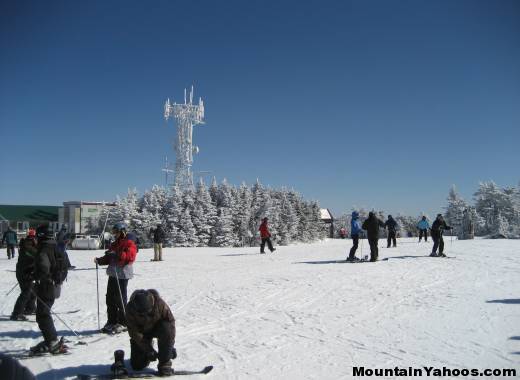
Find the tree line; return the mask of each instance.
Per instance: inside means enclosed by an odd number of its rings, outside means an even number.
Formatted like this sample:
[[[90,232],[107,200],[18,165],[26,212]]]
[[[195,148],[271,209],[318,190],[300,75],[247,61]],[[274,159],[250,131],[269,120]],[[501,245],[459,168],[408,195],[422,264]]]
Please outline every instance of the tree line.
[[[125,197],[117,197],[115,207],[108,208],[100,218],[90,221],[89,226],[90,233],[102,233],[105,224],[109,226],[118,221],[126,221],[131,231],[135,232],[139,239],[142,247],[151,246],[151,231],[161,223],[166,233],[166,246],[194,247],[212,246],[217,247],[238,247],[259,245],[258,228],[263,217],[268,217],[273,242],[284,245],[294,242],[312,242],[326,237],[326,231],[320,217],[320,208],[318,202],[305,200],[297,191],[285,189],[274,189],[264,186],[258,181],[251,187],[244,183],[238,187],[230,184],[225,180],[218,184],[214,178],[209,188],[202,181],[192,188],[182,189],[175,185],[168,188],[156,185],[141,195],[134,189],[130,189]]]

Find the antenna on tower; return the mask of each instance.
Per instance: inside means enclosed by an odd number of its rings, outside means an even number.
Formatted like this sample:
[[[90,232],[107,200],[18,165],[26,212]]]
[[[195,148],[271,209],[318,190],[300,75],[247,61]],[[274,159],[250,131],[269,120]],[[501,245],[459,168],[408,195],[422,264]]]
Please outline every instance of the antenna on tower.
[[[185,87],[184,92],[185,101],[183,105],[175,103],[171,104],[169,100],[166,102],[164,115],[166,121],[170,118],[175,118],[177,123],[177,138],[174,145],[176,156],[175,171],[175,184],[185,188],[193,186],[193,174],[191,169],[193,162],[193,154],[199,153],[199,148],[193,144],[192,138],[193,134],[193,126],[200,124],[204,124],[204,105],[202,99],[199,98],[199,105],[193,105],[193,98],[194,90],[192,85],[189,97],[189,105],[187,102],[187,90]],[[164,172],[168,173],[168,168],[165,168]]]

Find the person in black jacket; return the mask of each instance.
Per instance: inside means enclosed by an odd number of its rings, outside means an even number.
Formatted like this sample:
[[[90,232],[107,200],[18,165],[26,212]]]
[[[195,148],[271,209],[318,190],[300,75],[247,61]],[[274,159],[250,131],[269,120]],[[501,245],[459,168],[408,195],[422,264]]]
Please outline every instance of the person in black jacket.
[[[380,227],[384,228],[385,224],[380,220],[376,216],[373,212],[369,212],[368,220],[367,218],[361,227],[367,231],[367,238],[370,246],[371,256],[370,261],[375,262],[378,258],[378,251],[379,229]]]
[[[25,314],[33,314],[36,309],[36,298],[34,292],[34,279],[35,259],[37,252],[36,232],[34,229],[30,229],[26,238],[21,238],[19,245],[19,254],[16,269],[16,275],[21,292],[17,299],[12,313],[10,319],[18,321],[27,321]]]
[[[453,228],[447,225],[443,218],[442,214],[438,214],[435,221],[433,223],[431,229],[431,236],[434,242],[432,252],[429,256],[435,257],[439,256],[440,257],[447,257],[443,252],[444,248],[443,233],[444,230],[450,230]],[[439,249],[439,253],[437,256],[437,249]]]
[[[38,240],[38,248],[35,263],[36,297],[37,299],[36,320],[43,336],[44,340],[29,350],[35,354],[47,352],[54,354],[58,354],[66,352],[66,348],[63,343],[63,339],[58,340],[56,331],[51,313],[51,309],[59,293],[60,282],[59,285],[55,277],[58,264],[57,258],[58,254],[57,244],[52,233],[46,224],[37,228],[36,233]]]
[[[388,215],[388,219],[385,223],[385,227],[386,227],[388,232],[387,241],[387,248],[391,248],[391,242],[393,243],[393,247],[396,247],[396,231],[398,226],[396,221],[393,219],[392,215]]]
[[[161,224],[158,224],[156,229],[153,231],[154,253],[154,257],[153,261],[162,261],[162,246],[164,242],[165,237],[165,233],[163,229]]]

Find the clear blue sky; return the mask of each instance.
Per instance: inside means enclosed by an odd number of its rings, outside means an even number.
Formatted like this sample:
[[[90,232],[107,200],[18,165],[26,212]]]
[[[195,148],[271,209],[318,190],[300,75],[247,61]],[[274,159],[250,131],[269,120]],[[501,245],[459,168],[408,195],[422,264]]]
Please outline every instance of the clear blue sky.
[[[67,200],[111,200],[131,186],[141,191],[164,182],[161,170],[165,154],[173,160],[174,127],[163,120],[163,105],[167,96],[181,102],[184,88],[194,84],[196,97],[202,96],[206,104],[206,125],[195,129],[193,138],[202,151],[195,159],[194,170],[209,170],[220,180],[225,177],[232,183],[260,181],[273,187],[290,186],[339,214],[354,205],[415,214],[423,210],[433,213],[443,207],[450,186],[455,183],[463,196],[469,199],[481,180],[493,179],[500,185],[516,185],[520,177],[520,2],[515,0],[377,1],[38,1],[8,0],[0,4],[0,204],[59,204]]]

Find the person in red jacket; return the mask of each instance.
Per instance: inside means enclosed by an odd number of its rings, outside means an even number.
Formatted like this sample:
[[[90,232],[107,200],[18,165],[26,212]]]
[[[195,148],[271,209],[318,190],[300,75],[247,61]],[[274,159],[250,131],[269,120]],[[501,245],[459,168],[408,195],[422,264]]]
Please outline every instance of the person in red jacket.
[[[265,254],[264,250],[266,242],[270,251],[272,252],[276,250],[273,246],[270,238],[271,236],[267,225],[268,219],[267,217],[264,217],[261,224],[259,228],[261,239],[260,253]]]
[[[94,259],[95,263],[101,265],[108,265],[107,272],[109,278],[107,286],[106,300],[107,308],[107,322],[101,331],[105,333],[112,334],[121,332],[125,330],[126,322],[127,287],[129,279],[133,278],[133,263],[136,259],[137,249],[135,242],[127,238],[127,225],[121,222],[115,224],[112,230],[112,233],[116,239],[102,257]]]

